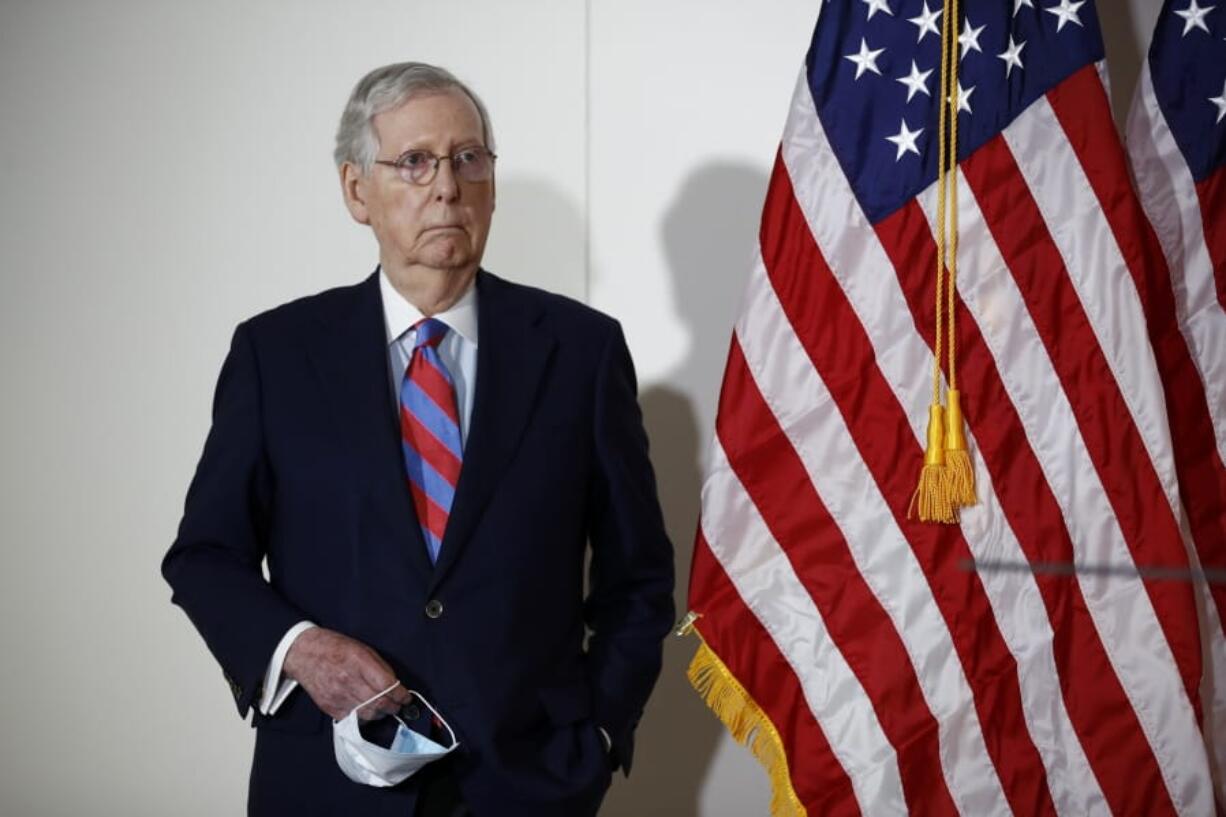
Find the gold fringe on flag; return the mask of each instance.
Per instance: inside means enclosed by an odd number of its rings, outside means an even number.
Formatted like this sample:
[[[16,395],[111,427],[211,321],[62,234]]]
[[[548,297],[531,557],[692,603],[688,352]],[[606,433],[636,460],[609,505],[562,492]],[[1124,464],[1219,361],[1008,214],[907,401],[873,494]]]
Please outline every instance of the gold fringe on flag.
[[[771,781],[772,795],[770,806],[772,817],[807,817],[807,812],[791,785],[786,754],[779,732],[760,707],[697,632],[690,628],[702,641],[688,669],[687,677],[693,687],[707,705],[725,726],[736,741],[747,746],[766,770]]]

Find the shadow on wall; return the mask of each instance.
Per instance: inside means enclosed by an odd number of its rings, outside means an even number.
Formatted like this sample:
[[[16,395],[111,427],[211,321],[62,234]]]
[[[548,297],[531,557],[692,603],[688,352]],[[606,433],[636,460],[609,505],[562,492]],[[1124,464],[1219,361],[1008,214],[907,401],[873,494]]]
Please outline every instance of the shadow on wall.
[[[705,461],[713,426],[716,403],[734,320],[752,265],[761,208],[768,177],[764,169],[728,162],[703,165],[690,174],[671,203],[660,228],[672,282],[672,301],[691,341],[685,359],[659,383],[643,390],[640,396],[668,532],[676,549],[676,608],[683,613]],[[616,779],[601,812],[602,817],[698,817],[702,788],[711,771],[723,728],[690,687],[684,673],[697,645],[697,639],[667,638],[663,671],[638,732],[634,770],[630,780]],[[509,176],[498,184],[498,209],[490,246],[491,269],[497,274],[582,299],[584,294],[582,213],[566,194],[541,180]],[[714,817],[758,813],[728,804],[733,810],[709,812]],[[750,795],[765,814],[768,794],[761,797]]]
[[[491,271],[505,278],[583,300],[586,292],[584,223],[581,210],[564,192],[548,182],[532,177],[509,175],[498,179],[496,208],[486,257]]]
[[[1110,93],[1112,110],[1118,131],[1123,132],[1144,56],[1138,42],[1148,41],[1150,32],[1137,32],[1138,23],[1128,2],[1117,0],[1109,3],[1098,3],[1098,12],[1111,81]]]
[[[700,166],[687,177],[661,223],[661,234],[671,275],[674,306],[690,337],[688,355],[666,378],[640,393],[667,529],[676,549],[677,589],[675,595],[678,613],[686,611],[687,582],[698,516],[705,458],[713,430],[718,391],[735,317],[751,269],[761,209],[768,178],[763,170],[744,164],[726,162]],[[632,779],[615,783],[601,812],[602,817],[698,817],[703,783],[710,774],[723,728],[690,687],[685,674],[698,643],[694,637],[667,639],[663,671],[638,732]],[[728,803],[731,811],[708,812],[713,815],[754,813]],[[726,779],[724,790],[737,786],[736,780]],[[761,813],[767,813],[767,799],[761,799]]]

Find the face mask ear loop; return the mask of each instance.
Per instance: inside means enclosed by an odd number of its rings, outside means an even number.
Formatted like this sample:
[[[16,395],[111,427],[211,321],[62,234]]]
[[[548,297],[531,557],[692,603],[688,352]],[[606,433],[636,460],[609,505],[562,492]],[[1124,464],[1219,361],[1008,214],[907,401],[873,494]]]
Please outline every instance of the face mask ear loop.
[[[397,681],[386,689],[353,708],[349,714],[353,714],[362,708],[384,696],[402,684],[398,679]]]
[[[435,716],[443,725],[450,734],[452,745],[448,750],[455,747],[458,742],[454,732],[448,723],[426,698],[417,692],[410,690],[410,692],[420,700]]]

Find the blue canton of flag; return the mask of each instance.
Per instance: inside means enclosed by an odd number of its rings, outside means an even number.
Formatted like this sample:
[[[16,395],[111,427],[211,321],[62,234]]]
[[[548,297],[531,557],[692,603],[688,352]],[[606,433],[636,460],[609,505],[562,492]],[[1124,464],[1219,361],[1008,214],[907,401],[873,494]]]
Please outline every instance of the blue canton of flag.
[[[1197,0],[1167,1],[1156,26],[1149,56],[1149,65],[1157,101],[1196,182],[1203,181],[1226,162],[1226,10],[1218,5],[1199,5]]]
[[[860,204],[873,223],[882,220],[935,181],[937,176],[941,9],[937,0],[835,0],[824,4],[806,62],[809,84],[818,114]],[[1102,37],[1093,4],[1079,0],[1037,4],[1031,0],[965,0],[959,25],[959,158],[960,162],[1010,124],[1024,109],[1078,69],[1103,59]]]

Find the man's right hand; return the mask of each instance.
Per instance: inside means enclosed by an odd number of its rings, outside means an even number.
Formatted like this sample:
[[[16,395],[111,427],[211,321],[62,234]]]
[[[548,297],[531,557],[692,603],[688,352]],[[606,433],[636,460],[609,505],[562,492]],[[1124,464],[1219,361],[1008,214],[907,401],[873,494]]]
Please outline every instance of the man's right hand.
[[[396,683],[397,679],[391,667],[370,647],[340,633],[315,626],[301,633],[294,640],[283,663],[283,672],[302,686],[320,709],[336,720],[344,719],[356,707]],[[403,686],[399,686],[358,711],[358,717],[363,720],[378,718],[395,712],[413,697]]]

